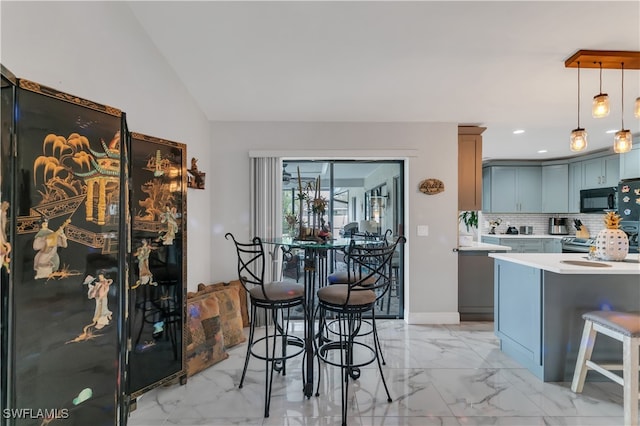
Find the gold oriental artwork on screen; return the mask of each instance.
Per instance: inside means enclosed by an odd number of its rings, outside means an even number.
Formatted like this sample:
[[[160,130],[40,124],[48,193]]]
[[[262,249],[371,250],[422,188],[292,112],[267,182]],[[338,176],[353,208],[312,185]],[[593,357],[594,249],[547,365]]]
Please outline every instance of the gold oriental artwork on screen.
[[[181,171],[181,163],[170,152],[164,153],[159,149],[148,158],[146,165],[143,169],[153,173],[151,178],[139,187],[145,198],[138,200],[139,208],[135,209],[133,230],[152,232],[157,236],[151,241],[144,243],[146,247],[152,248],[152,243],[159,243],[163,245],[172,245],[180,227],[177,205],[181,201],[176,199],[180,183],[177,178]],[[145,284],[147,280],[143,279],[141,274],[140,284]]]
[[[2,201],[0,204],[0,257],[1,267],[5,268],[7,273],[10,273],[10,262],[11,244],[8,240],[6,232],[7,224],[7,212],[9,208],[9,203],[6,201]]]
[[[18,234],[35,233],[33,242],[34,256],[34,270],[36,279],[59,279],[79,274],[67,265],[61,265],[58,250],[66,248],[69,240],[94,248],[101,249],[102,253],[116,253],[116,242],[102,234],[73,224],[73,216],[84,203],[85,211],[84,223],[88,222],[100,225],[115,223],[117,215],[120,167],[120,135],[119,130],[108,144],[101,140],[102,152],[92,150],[88,138],[77,133],[70,134],[67,138],[52,133],[47,135],[42,143],[42,154],[35,159],[33,166],[33,179],[42,201],[30,209],[30,215],[18,217]],[[56,230],[51,229],[52,223],[57,223]]]
[[[61,264],[59,251],[66,249],[70,241],[95,249],[101,254],[114,254],[117,250],[117,238],[99,231],[103,225],[116,225],[118,220],[120,165],[120,133],[118,130],[107,144],[102,138],[99,142],[100,150],[91,149],[89,138],[75,132],[66,137],[52,133],[47,135],[42,142],[42,154],[35,158],[33,165],[33,179],[40,201],[30,208],[30,215],[18,217],[18,234],[34,233],[32,247],[34,251],[33,263],[34,279],[48,282],[52,279],[58,280],[83,274],[71,265]],[[95,310],[88,324],[84,326],[81,334],[67,343],[81,342],[97,337],[93,332],[103,328],[112,321],[112,313],[108,307],[108,290],[113,281],[100,272],[96,278],[88,274],[83,282],[88,299],[95,300]],[[84,215],[74,223],[74,215],[84,206]],[[98,227],[90,229],[91,224]]]

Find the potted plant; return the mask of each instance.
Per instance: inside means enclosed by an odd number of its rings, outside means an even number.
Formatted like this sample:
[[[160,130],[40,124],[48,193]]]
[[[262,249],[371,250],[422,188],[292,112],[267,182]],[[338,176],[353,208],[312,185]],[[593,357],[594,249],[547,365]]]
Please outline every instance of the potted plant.
[[[459,213],[459,222],[463,223],[466,229],[466,233],[460,233],[459,238],[459,245],[462,246],[469,245],[474,239],[474,234],[478,227],[478,211],[463,211]]]

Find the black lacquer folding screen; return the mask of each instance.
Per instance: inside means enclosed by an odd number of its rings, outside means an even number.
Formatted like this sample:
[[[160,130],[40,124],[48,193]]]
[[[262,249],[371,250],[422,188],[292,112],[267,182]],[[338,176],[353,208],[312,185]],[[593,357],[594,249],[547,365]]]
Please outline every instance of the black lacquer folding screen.
[[[185,324],[186,264],[186,145],[137,133],[131,133],[131,192],[132,242],[131,271],[129,283],[129,313],[130,341],[128,393],[134,398],[151,388],[176,379],[186,381],[186,375],[183,333]]]
[[[2,93],[1,192],[2,212],[2,337],[2,420],[3,424],[30,425],[58,424],[83,426],[116,425],[123,420],[123,384],[126,354],[125,289],[127,269],[125,264],[129,229],[126,214],[127,174],[124,114],[120,110],[84,100],[26,80],[17,79],[13,86],[9,77],[3,78]]]

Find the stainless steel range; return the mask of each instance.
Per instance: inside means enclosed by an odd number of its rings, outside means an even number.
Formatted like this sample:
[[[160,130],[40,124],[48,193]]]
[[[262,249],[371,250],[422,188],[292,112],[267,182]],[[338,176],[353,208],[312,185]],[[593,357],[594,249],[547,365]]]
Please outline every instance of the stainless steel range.
[[[595,239],[590,238],[588,239],[573,237],[562,237],[562,253],[589,253],[590,247],[595,245]]]
[[[562,238],[562,253],[588,253],[590,247],[595,245],[595,238],[589,238],[587,239],[571,236]],[[640,221],[622,221],[620,228],[628,235],[629,241],[629,253],[639,253],[639,243]]]
[[[629,253],[639,253],[639,239],[640,225],[640,221],[625,221],[623,220],[620,224],[620,228],[628,235],[629,241]]]

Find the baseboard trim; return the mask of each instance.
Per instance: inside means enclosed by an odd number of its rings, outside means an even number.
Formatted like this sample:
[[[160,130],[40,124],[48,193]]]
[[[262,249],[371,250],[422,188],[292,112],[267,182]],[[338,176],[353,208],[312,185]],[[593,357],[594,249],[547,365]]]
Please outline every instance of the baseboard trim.
[[[405,311],[404,315],[405,321],[409,324],[460,324],[460,316],[458,312],[434,312],[412,313]]]

